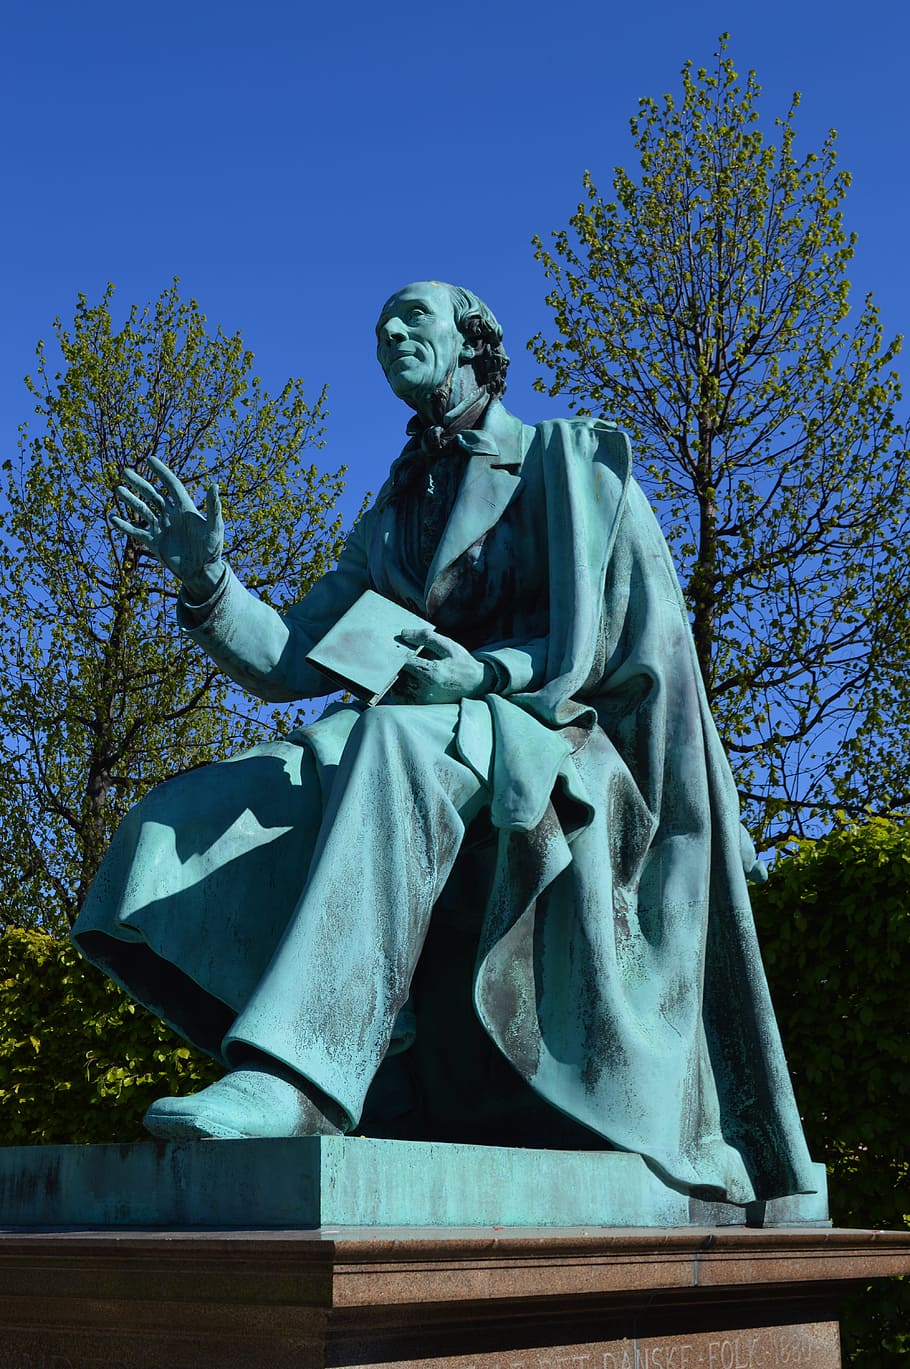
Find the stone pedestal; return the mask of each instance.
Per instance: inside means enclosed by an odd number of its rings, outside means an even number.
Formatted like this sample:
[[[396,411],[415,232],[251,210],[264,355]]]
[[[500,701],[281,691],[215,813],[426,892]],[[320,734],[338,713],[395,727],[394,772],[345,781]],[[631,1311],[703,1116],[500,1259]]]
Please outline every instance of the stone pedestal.
[[[325,1366],[478,1369],[771,1369],[776,1366],[834,1369],[839,1365],[837,1302],[858,1280],[910,1271],[910,1234],[801,1229],[494,1230],[322,1230],[308,1232],[12,1232],[0,1237],[0,1369],[321,1369]]]
[[[455,1369],[770,1369],[776,1365],[834,1369],[840,1364],[836,1306],[857,1281],[910,1271],[910,1234],[833,1231],[828,1226],[823,1168],[816,1193],[747,1207],[695,1198],[668,1187],[639,1156],[613,1152],[570,1153],[316,1137],[290,1140],[0,1149],[0,1369],[322,1369],[451,1366]]]

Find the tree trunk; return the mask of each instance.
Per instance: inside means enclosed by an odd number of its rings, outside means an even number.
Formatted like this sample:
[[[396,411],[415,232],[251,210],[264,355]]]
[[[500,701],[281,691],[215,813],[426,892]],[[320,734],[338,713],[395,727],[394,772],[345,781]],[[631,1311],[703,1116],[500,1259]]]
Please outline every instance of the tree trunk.
[[[713,655],[716,626],[718,541],[717,537],[718,513],[716,491],[713,480],[712,439],[710,434],[703,430],[700,434],[696,479],[699,525],[698,553],[688,588],[693,616],[693,632],[697,659],[709,702],[713,696]]]
[[[90,765],[83,804],[80,843],[82,856],[79,883],[76,891],[75,906],[67,912],[71,925],[81,909],[96,875],[107,846],[107,826],[103,813],[110,787],[110,764],[106,758],[102,760],[93,759]]]
[[[118,687],[116,680],[116,667],[120,657],[123,632],[130,610],[128,590],[139,569],[139,554],[131,542],[124,549],[120,568],[119,589],[108,639],[105,646],[96,689],[94,710],[95,732],[94,743],[89,761],[82,807],[79,843],[81,850],[80,876],[76,892],[74,909],[67,914],[72,924],[80,912],[104,855],[108,842],[105,809],[109,793],[117,746],[113,731],[114,702]]]

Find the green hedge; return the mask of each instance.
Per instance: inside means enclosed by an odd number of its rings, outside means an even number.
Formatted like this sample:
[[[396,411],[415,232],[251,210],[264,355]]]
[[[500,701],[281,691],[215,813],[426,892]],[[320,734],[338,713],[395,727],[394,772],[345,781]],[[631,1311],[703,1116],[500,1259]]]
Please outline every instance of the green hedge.
[[[874,818],[863,824],[846,827],[817,842],[802,842],[774,866],[768,883],[754,892],[756,918],[772,994],[812,1154],[828,1166],[831,1213],[835,1226],[901,1229],[910,1223],[910,1032],[907,993],[910,977],[910,828],[900,824]],[[910,1284],[887,1280],[851,1303],[843,1320],[850,1362],[871,1369],[910,1365]]]
[[[162,1095],[192,1093],[224,1072],[164,1027],[78,956],[71,946],[38,931],[11,929],[0,936],[0,1145],[148,1140],[140,1121],[149,1104]]]

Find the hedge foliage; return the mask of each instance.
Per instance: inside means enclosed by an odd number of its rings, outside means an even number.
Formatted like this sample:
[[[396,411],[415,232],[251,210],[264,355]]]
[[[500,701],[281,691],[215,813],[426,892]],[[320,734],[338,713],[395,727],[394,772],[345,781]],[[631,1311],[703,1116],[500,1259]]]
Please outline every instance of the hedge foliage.
[[[788,856],[776,863],[767,884],[754,892],[755,914],[773,998],[812,1155],[828,1166],[831,1213],[835,1226],[901,1229],[910,1223],[910,1028],[906,993],[910,978],[910,827],[873,817],[863,824],[847,826],[816,842],[795,842]],[[843,1322],[850,1362],[871,1369],[910,1365],[910,1284],[891,1280],[876,1284],[848,1308]]]
[[[0,1145],[148,1140],[140,1121],[151,1102],[164,1095],[193,1093],[224,1072],[207,1057],[200,1055],[79,957],[71,945],[34,930],[8,929],[0,938]]]

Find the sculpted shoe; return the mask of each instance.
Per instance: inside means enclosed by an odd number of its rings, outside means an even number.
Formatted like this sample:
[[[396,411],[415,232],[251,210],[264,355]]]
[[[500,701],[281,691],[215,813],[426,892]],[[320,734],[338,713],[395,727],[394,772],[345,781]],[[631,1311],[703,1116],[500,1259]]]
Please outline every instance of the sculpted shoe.
[[[166,1097],[156,1102],[148,1110],[143,1120],[147,1130],[157,1137],[170,1140],[235,1139],[313,1135],[340,1135],[341,1130],[302,1089],[287,1080],[256,1067],[237,1068],[214,1084],[187,1098]]]

